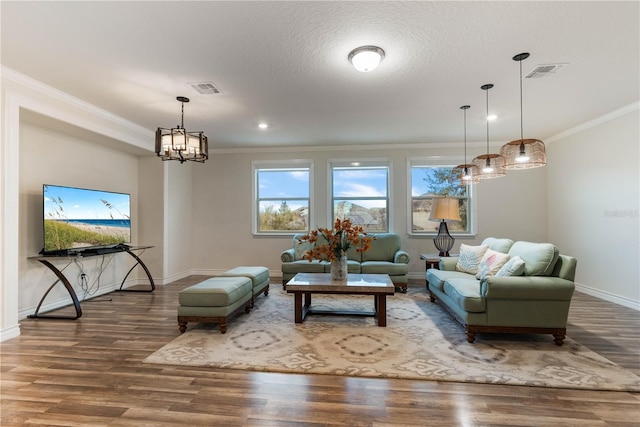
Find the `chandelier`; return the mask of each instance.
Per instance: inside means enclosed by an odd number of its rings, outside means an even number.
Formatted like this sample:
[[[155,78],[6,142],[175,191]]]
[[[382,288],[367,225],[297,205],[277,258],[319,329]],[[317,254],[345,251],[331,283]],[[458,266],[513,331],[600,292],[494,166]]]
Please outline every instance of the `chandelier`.
[[[156,132],[155,149],[156,154],[164,161],[171,160],[177,160],[183,163],[186,161],[193,161],[202,163],[208,159],[208,140],[203,131],[193,132],[188,132],[184,127],[184,103],[189,103],[189,98],[180,96],[176,98],[182,105],[182,109],[181,124],[174,128],[163,128],[159,127]]]

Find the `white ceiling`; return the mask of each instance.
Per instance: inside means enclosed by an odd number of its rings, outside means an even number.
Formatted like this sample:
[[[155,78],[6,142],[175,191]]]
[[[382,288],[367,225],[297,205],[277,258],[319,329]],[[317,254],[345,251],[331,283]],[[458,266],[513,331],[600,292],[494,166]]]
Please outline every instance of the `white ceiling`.
[[[205,1],[15,2],[3,0],[0,4],[3,65],[150,129],[176,126],[180,120],[180,105],[175,96],[188,96],[192,101],[185,105],[185,127],[191,131],[204,130],[213,148],[364,144],[460,143],[464,139],[461,105],[468,104],[468,141],[486,143],[486,94],[479,86],[490,82],[496,86],[489,92],[489,109],[500,117],[490,125],[491,144],[520,138],[519,64],[510,58],[523,51],[532,53],[522,64],[525,75],[539,64],[569,64],[551,78],[523,80],[524,138],[546,138],[640,100],[640,3],[636,1],[616,2],[528,2],[448,1],[443,2]],[[367,74],[356,71],[346,59],[349,52],[360,45],[379,45],[387,54],[379,68]],[[224,92],[216,95],[200,95],[187,83],[211,81]],[[266,131],[258,130],[257,123],[264,120],[272,126]]]

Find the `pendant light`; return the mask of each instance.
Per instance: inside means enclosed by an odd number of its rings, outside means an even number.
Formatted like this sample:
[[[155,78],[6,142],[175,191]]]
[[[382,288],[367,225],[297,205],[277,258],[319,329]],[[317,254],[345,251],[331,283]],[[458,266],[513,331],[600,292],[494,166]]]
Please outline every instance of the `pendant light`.
[[[479,155],[472,160],[472,163],[478,167],[480,172],[478,177],[481,179],[491,179],[506,176],[506,171],[504,167],[504,157],[500,154],[489,153],[489,120],[488,93],[489,89],[493,88],[494,84],[486,84],[480,87],[481,89],[486,91],[487,129],[487,154]]]
[[[514,61],[518,61],[520,65],[520,139],[509,142],[501,147],[501,153],[505,159],[505,169],[512,170],[527,169],[541,167],[546,165],[546,151],[544,142],[537,139],[523,139],[523,118],[522,61],[531,55],[525,52],[517,55],[512,58]]]
[[[193,132],[188,132],[184,127],[184,104],[189,102],[189,98],[181,96],[175,98],[181,103],[182,107],[181,124],[174,128],[163,128],[159,127],[156,132],[155,147],[155,152],[163,161],[172,160],[177,160],[181,163],[187,161],[193,161],[201,163],[208,159],[208,140],[203,131]]]
[[[464,122],[464,164],[458,165],[453,168],[453,171],[458,180],[460,185],[465,186],[463,185],[475,184],[480,181],[479,174],[479,169],[475,164],[467,163],[467,139],[466,116],[466,110],[470,108],[469,104],[459,107],[463,110]]]

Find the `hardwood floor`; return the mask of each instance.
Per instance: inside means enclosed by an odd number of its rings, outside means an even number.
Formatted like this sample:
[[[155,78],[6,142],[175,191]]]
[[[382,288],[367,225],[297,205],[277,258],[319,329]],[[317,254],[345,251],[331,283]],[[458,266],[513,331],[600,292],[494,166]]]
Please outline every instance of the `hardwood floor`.
[[[159,288],[153,293],[113,293],[82,304],[83,317],[75,321],[43,320],[25,320],[21,322],[21,336],[1,344],[1,425],[5,427],[26,425],[65,426],[364,426],[640,426],[640,393],[612,392],[403,380],[370,379],[317,375],[296,375],[142,364],[144,358],[179,335],[176,313],[178,291],[201,280],[203,276],[193,276]],[[577,292],[573,300],[567,335],[640,376],[640,313]],[[272,292],[280,291],[281,285],[273,281]]]

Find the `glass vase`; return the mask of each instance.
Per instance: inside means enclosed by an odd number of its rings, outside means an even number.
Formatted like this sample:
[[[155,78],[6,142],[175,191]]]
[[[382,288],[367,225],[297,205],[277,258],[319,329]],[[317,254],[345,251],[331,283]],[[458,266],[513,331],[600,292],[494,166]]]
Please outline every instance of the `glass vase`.
[[[347,267],[347,259],[346,255],[342,254],[338,259],[331,261],[330,272],[332,281],[346,281],[348,272]]]

